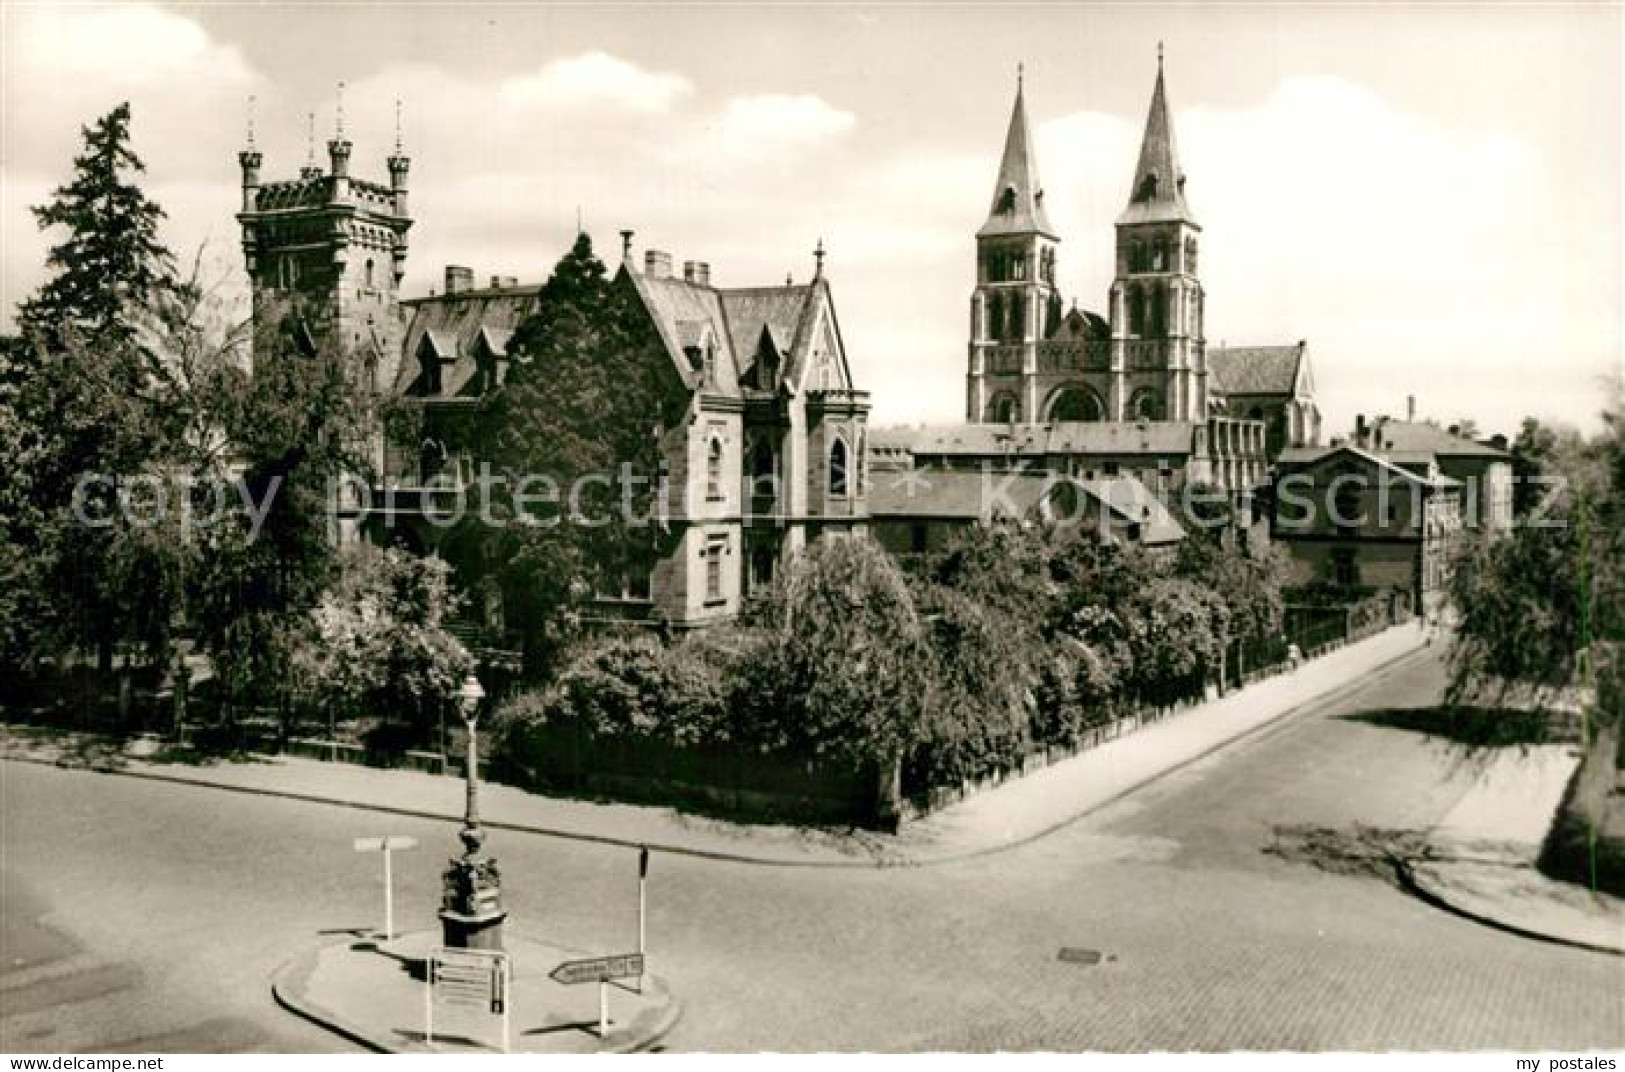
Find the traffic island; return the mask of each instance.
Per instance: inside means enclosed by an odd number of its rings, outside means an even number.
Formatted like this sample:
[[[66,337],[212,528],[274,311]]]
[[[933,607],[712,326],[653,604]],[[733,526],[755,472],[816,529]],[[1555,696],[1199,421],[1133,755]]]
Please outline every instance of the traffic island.
[[[431,953],[441,946],[441,934],[421,931],[385,941],[353,939],[316,948],[287,963],[273,976],[273,994],[282,1006],[366,1048],[385,1053],[461,1053],[502,1052],[505,1016],[508,1053],[556,1054],[645,1051],[652,1048],[676,1025],[681,1006],[665,983],[653,974],[596,981],[605,971],[601,962],[611,962],[610,974],[625,970],[628,957],[602,958],[508,930],[505,935],[506,977],[487,986],[482,978],[466,976],[430,990],[428,972]],[[600,1015],[607,1011],[607,1028],[600,1032]]]

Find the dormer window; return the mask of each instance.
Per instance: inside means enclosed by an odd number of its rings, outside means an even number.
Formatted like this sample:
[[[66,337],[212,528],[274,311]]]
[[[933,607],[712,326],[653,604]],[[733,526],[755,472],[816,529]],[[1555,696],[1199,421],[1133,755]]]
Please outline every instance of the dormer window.
[[[1150,171],[1143,178],[1136,196],[1137,201],[1148,201],[1153,199],[1157,196],[1159,181],[1156,172]]]
[[[1000,194],[996,210],[999,214],[1009,214],[1015,211],[1016,190],[1013,185],[1007,185]]]

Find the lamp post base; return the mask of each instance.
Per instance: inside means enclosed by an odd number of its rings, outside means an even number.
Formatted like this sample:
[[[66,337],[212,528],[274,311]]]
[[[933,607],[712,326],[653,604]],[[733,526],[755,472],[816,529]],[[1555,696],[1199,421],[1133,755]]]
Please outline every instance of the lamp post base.
[[[443,909],[439,914],[442,923],[443,945],[449,948],[480,949],[498,951],[502,950],[502,925],[507,916],[506,910],[488,911],[473,915],[467,915]]]

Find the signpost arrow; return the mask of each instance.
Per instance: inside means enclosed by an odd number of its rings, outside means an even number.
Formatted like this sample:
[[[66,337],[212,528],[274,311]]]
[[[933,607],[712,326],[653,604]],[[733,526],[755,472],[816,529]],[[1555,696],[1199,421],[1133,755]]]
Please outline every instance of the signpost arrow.
[[[572,985],[595,982],[602,982],[641,975],[644,970],[644,958],[642,954],[633,953],[562,962],[551,972],[549,978],[564,985]]]

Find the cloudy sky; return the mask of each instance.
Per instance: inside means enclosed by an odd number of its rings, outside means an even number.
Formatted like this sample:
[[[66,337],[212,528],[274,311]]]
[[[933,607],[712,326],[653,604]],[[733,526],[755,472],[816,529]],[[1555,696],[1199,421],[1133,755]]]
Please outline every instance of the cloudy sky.
[[[305,158],[307,113],[328,138],[341,79],[357,174],[384,179],[397,97],[403,101],[416,216],[406,293],[425,294],[449,262],[538,282],[574,236],[578,214],[613,264],[620,227],[678,259],[709,260],[720,285],[758,285],[811,274],[813,245],[823,237],[849,354],[882,423],[959,419],[974,233],[988,206],[1019,62],[1024,64],[1047,204],[1063,239],[1059,282],[1084,308],[1103,309],[1111,268],[1112,220],[1124,202],[1155,71],[1161,39],[1189,198],[1204,228],[1209,343],[1309,342],[1329,427],[1344,430],[1358,413],[1399,412],[1413,392],[1423,413],[1504,429],[1529,412],[1593,426],[1601,375],[1621,367],[1625,237],[1621,60],[1625,37],[1619,6],[956,6],[633,6],[272,4],[4,6],[0,163],[0,292],[9,329],[13,304],[39,284],[46,243],[27,211],[67,176],[80,125],[128,98],[152,194],[169,211],[168,243],[188,256],[199,247],[239,278],[237,163],[251,94],[268,178],[292,177]]]

